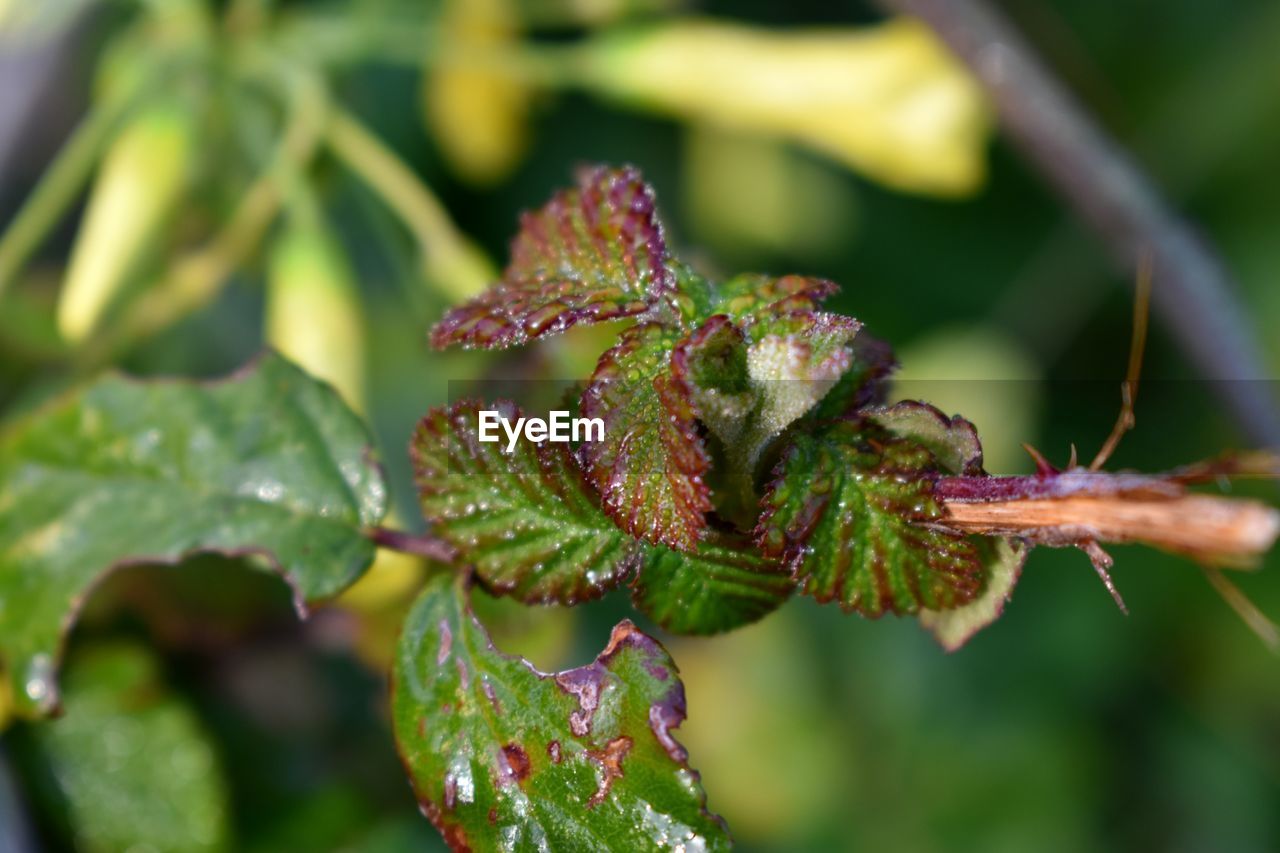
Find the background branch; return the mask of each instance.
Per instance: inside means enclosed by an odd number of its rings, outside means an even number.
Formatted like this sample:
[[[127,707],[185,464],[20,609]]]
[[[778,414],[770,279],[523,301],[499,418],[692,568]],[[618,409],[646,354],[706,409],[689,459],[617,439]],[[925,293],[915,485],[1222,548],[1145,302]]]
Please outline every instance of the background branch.
[[[1280,445],[1280,413],[1273,394],[1258,341],[1234,295],[1235,284],[1221,262],[1197,236],[1191,226],[1165,204],[1159,193],[1121,146],[1101,129],[1039,60],[999,12],[980,0],[879,0],[886,9],[922,19],[966,63],[987,90],[1011,139],[1073,209],[1101,238],[1118,261],[1133,272],[1143,251],[1150,251],[1154,264],[1154,303],[1156,311],[1205,378],[1216,382],[1216,391],[1251,440],[1269,446]]]

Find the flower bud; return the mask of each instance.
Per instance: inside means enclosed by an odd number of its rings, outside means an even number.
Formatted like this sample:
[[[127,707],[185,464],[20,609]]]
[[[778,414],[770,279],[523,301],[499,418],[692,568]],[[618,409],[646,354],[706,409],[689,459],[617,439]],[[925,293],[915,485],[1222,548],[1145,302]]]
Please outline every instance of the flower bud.
[[[442,64],[427,76],[423,90],[425,115],[430,129],[448,163],[463,178],[475,184],[492,184],[507,176],[520,161],[527,145],[528,86],[511,76],[485,67],[485,56],[496,56],[504,47],[519,39],[516,15],[508,0],[452,0],[446,2],[441,21],[442,38],[465,58],[467,51],[476,51],[476,64]]]
[[[88,337],[122,289],[135,262],[172,213],[186,188],[195,141],[194,115],[178,104],[166,102],[145,108],[124,127],[107,152],[93,186],[72,253],[58,307],[58,330],[72,344]]]
[[[339,242],[316,218],[293,216],[274,244],[270,252],[266,309],[265,332],[268,343],[311,374],[332,384],[349,404],[360,410],[364,403],[364,336],[361,307],[351,268]]]

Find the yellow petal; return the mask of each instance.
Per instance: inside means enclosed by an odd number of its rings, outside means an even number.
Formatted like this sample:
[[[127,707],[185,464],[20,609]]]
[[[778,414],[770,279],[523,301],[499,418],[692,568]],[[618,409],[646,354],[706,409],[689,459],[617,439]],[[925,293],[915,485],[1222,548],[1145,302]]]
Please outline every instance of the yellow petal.
[[[58,330],[68,341],[77,342],[92,332],[127,280],[127,275],[144,248],[173,212],[186,184],[195,138],[195,123],[190,111],[178,104],[165,103],[146,110],[127,125],[109,149],[94,184],[72,253],[58,308]]]
[[[441,17],[442,38],[463,56],[472,49],[477,57],[476,64],[442,64],[425,79],[424,106],[429,127],[451,167],[465,179],[478,184],[491,184],[507,176],[518,164],[526,149],[528,134],[526,124],[529,102],[529,88],[512,76],[484,68],[484,56],[492,56],[519,38],[516,15],[506,0],[450,0]]]
[[[361,306],[350,266],[337,239],[318,223],[292,221],[272,248],[268,278],[265,328],[268,343],[311,374],[332,384],[350,405],[362,410],[364,399],[364,336]]]
[[[978,85],[925,27],[911,20],[895,20],[871,28],[780,33],[718,22],[681,20],[654,28],[607,36],[588,42],[581,84],[598,92],[679,117],[782,138],[816,149],[887,185],[903,190],[955,196],[977,189],[985,174],[984,148],[989,128],[989,112]]]

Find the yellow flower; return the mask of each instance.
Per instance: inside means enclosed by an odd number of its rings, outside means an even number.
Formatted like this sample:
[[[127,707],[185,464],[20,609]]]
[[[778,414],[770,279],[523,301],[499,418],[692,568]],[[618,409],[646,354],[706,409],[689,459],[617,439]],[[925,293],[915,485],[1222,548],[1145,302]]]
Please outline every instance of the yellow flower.
[[[293,216],[272,248],[269,265],[265,327],[268,343],[313,375],[332,384],[352,407],[363,408],[365,344],[360,302],[350,266],[337,239],[315,219]]]
[[[978,85],[925,27],[911,20],[896,20],[862,30],[826,30],[780,33],[712,21],[678,20],[655,27],[602,36],[588,42],[580,74],[583,87],[642,107],[684,118],[791,140],[824,153],[885,184],[902,190],[943,195],[967,194],[979,186],[985,173],[984,150],[990,114]]]
[[[92,332],[123,287],[134,264],[177,206],[187,182],[196,137],[195,120],[190,110],[177,102],[163,102],[149,107],[129,122],[107,152],[93,187],[71,256],[58,308],[58,329],[68,342],[78,342]]]
[[[521,160],[527,145],[528,86],[511,76],[486,66],[487,61],[519,38],[516,15],[507,0],[448,0],[441,18],[442,42],[459,55],[460,61],[441,65],[426,77],[423,94],[427,123],[448,163],[461,177],[478,184],[495,183],[508,175]],[[468,61],[467,52],[474,52],[474,61]]]

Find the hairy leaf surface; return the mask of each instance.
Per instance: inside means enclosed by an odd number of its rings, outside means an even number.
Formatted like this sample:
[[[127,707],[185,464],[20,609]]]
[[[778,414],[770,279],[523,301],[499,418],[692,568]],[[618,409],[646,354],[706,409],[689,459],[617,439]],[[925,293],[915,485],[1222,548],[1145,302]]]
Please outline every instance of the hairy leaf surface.
[[[839,286],[826,279],[797,275],[775,277],[763,274],[750,273],[736,276],[719,285],[716,313],[725,313],[737,322],[749,325],[761,318],[798,312],[813,312],[825,300],[839,292]]]
[[[727,534],[715,534],[699,544],[693,553],[685,553],[658,546],[646,547],[640,570],[633,584],[633,599],[636,607],[668,631],[683,634],[711,634],[730,630],[755,621],[779,607],[792,593],[796,584],[778,561],[764,557],[748,538]]]
[[[918,401],[903,401],[889,407],[875,409],[867,412],[867,418],[900,438],[907,438],[927,448],[946,472],[955,475],[978,475],[982,473],[982,447],[975,428],[972,423],[958,415],[949,417],[932,405]]]
[[[491,405],[465,400],[446,409],[433,409],[422,421],[410,446],[424,516],[433,523],[433,532],[453,545],[462,561],[472,565],[487,588],[529,602],[558,602],[568,604],[599,596],[632,570],[639,545],[605,515],[566,444],[546,442],[540,446],[521,438],[511,453],[507,453],[505,435],[497,442],[480,442],[478,431],[479,410],[492,408],[513,423],[522,415],[514,404],[504,401]]]
[[[581,171],[575,188],[562,191],[539,211],[523,214],[520,231],[512,245],[511,261],[501,280],[480,296],[449,312],[432,332],[432,344],[439,348],[459,344],[469,347],[505,348],[579,325],[641,314],[673,292],[675,280],[651,190],[634,168],[594,167]]]
[[[931,495],[930,471],[938,471],[938,461],[924,446],[851,421],[839,421],[827,425],[814,434],[799,436],[779,464],[765,498],[756,537],[766,553],[781,558],[801,583],[803,591],[821,601],[836,600],[844,609],[875,617],[887,612],[914,613],[923,608],[948,610],[973,600],[982,588],[983,572],[976,548],[970,539],[923,524],[940,517],[943,509]]]
[[[582,401],[582,416],[604,420],[604,441],[583,443],[580,451],[590,478],[602,498],[605,511],[621,528],[634,537],[688,551],[698,541],[705,525],[704,513],[711,508],[708,488],[702,480],[711,463],[697,428],[694,409],[679,383],[672,378],[670,353],[677,340],[673,332],[657,324],[644,324],[624,332],[621,342],[602,356]]]
[[[438,574],[429,583],[407,619],[393,675],[393,721],[399,748],[422,808],[454,850],[642,850],[726,850],[730,844],[723,823],[706,811],[703,789],[673,731],[685,718],[684,691],[674,664],[662,646],[626,621],[618,624],[601,656],[585,667],[549,674],[538,672],[528,661],[500,653],[469,609],[464,579]]]
[[[257,553],[269,558],[292,587],[300,610],[304,602],[332,597],[354,581],[373,559],[374,548],[361,532],[379,521],[385,512],[386,489],[364,426],[331,389],[274,354],[269,354],[228,380],[206,384],[106,377],[19,422],[0,437],[0,651],[12,681],[20,713],[51,713],[59,701],[52,677],[62,638],[100,575],[124,563],[176,562],[192,552]]]
[[[856,415],[864,407],[882,404],[887,394],[887,380],[898,366],[891,348],[887,343],[868,334],[862,329],[850,344],[850,365],[826,394],[808,414],[809,421],[819,421]]]

